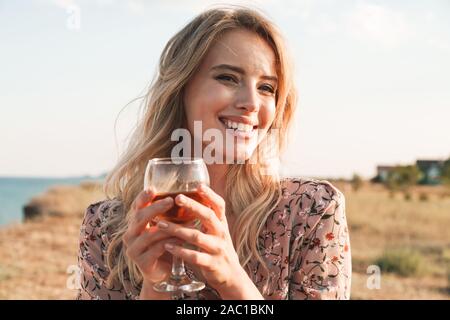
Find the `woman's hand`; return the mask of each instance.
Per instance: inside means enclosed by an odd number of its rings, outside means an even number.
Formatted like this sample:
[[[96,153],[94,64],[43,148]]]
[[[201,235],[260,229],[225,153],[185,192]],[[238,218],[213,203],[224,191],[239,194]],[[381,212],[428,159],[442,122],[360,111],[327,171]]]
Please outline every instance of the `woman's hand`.
[[[122,238],[126,255],[133,261],[134,261],[141,272],[143,277],[143,286],[148,293],[153,284],[166,278],[171,273],[171,257],[167,253],[164,258],[165,250],[165,244],[177,242],[177,239],[155,227],[149,227],[149,222],[156,216],[165,212],[173,206],[173,199],[169,197],[153,202],[155,195],[151,190],[147,192],[143,190],[135,199],[131,207],[130,218],[128,228]]]
[[[225,212],[225,200],[204,184],[199,189],[199,194],[204,199],[206,206],[192,199],[181,194],[175,198],[176,204],[183,207],[189,212],[193,213],[202,223],[202,231],[201,231],[165,221],[160,221],[156,226],[168,235],[173,236],[199,247],[200,251],[193,250],[174,244],[165,244],[165,248],[174,255],[180,257],[192,265],[199,266],[202,275],[209,285],[217,290],[222,298],[234,298],[237,291],[241,293],[246,292],[250,292],[254,295],[248,298],[256,299],[261,297],[257,289],[248,277],[245,271],[241,266],[230,235]],[[253,290],[249,290],[243,286],[253,286]]]

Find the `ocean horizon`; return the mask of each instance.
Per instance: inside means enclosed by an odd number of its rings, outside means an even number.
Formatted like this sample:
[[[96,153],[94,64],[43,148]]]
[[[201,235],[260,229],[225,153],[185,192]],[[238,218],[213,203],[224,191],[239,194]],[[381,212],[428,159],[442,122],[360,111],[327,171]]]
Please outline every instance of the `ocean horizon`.
[[[105,176],[94,177],[90,176],[68,177],[57,178],[47,177],[16,177],[0,176],[0,228],[13,223],[19,223],[23,221],[23,206],[27,204],[32,198],[47,191],[50,187],[58,185],[78,185],[82,182],[87,181],[95,181],[102,180]]]

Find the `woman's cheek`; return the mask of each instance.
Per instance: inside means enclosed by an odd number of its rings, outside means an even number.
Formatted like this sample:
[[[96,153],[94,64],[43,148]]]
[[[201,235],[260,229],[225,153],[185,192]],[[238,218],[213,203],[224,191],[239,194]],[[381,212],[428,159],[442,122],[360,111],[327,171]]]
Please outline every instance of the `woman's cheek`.
[[[268,105],[268,106],[264,108],[260,118],[263,121],[261,121],[264,125],[264,131],[267,132],[268,128],[270,128],[272,124],[275,119],[275,106],[273,105]]]
[[[210,105],[212,105],[216,107],[216,108],[220,110],[229,106],[233,99],[234,96],[233,91],[223,86],[216,86],[216,87],[208,91],[208,98],[206,98],[210,101]]]

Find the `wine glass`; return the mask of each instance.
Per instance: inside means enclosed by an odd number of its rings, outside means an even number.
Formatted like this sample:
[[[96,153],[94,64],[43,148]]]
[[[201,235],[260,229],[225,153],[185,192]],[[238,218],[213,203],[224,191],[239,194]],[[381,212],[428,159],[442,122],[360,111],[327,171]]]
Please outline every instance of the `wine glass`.
[[[145,172],[144,185],[145,190],[152,188],[156,194],[154,201],[167,197],[172,197],[174,200],[174,206],[166,212],[154,218],[152,222],[156,223],[160,220],[165,220],[182,225],[195,227],[199,222],[194,215],[186,211],[185,208],[178,206],[175,202],[175,198],[178,194],[182,194],[199,202],[203,202],[203,198],[198,192],[199,185],[203,183],[209,186],[209,177],[207,168],[202,158],[189,158],[185,157],[179,158],[171,157],[173,158],[154,158],[149,161]],[[171,276],[161,282],[154,284],[154,290],[158,292],[194,292],[202,290],[205,286],[203,282],[191,280],[186,273],[183,260],[179,257],[173,256]]]

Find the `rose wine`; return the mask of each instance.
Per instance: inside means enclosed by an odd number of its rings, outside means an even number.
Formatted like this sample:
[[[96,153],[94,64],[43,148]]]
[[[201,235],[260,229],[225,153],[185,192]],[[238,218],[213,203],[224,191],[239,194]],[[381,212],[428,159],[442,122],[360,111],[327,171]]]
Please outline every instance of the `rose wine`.
[[[174,201],[174,205],[165,213],[158,216],[154,219],[154,223],[160,220],[166,220],[174,223],[181,224],[186,224],[192,222],[197,218],[194,214],[190,213],[183,207],[178,206],[175,202],[175,199],[178,194],[183,194],[183,195],[193,199],[198,202],[203,203],[204,199],[197,191],[190,191],[186,192],[163,193],[158,195],[153,199],[156,201],[167,197],[171,197]]]

